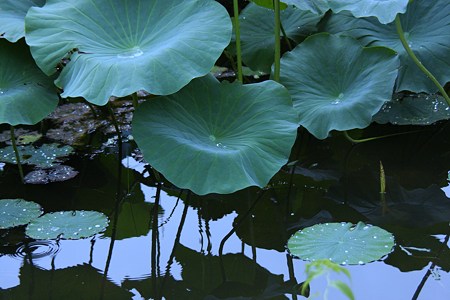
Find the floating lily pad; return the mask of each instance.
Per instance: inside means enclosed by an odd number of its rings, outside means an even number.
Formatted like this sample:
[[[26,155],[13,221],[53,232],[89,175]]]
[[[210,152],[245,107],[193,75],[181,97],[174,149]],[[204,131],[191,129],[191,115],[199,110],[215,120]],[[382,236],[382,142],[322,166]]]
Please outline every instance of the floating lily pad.
[[[21,163],[24,164],[35,165],[43,168],[52,167],[59,164],[62,158],[66,157],[71,154],[75,150],[69,146],[63,146],[56,144],[44,144],[37,148],[31,145],[18,146],[18,150],[21,157]],[[16,160],[14,150],[12,146],[10,146],[0,149],[0,161],[9,163],[16,164]]]
[[[292,236],[288,242],[288,250],[294,255],[306,260],[313,261],[321,259],[328,259],[336,263],[343,264],[362,264],[377,260],[390,253],[394,245],[394,238],[392,234],[376,226],[368,225],[360,222],[355,225],[351,223],[332,223],[318,224],[299,231]]]
[[[448,35],[450,31],[450,4],[448,0],[421,1],[415,0],[410,3],[405,14],[400,14],[400,18],[407,42],[424,66],[428,68],[442,85],[450,81],[450,39]],[[364,45],[389,47],[397,52],[401,61],[396,87],[397,91],[405,91],[432,93],[437,92],[437,88],[429,78],[423,74],[407,54],[398,36],[394,23],[385,25],[380,23],[374,18],[355,18],[347,13],[339,13],[328,19],[325,30],[331,33],[339,33],[355,37]]]
[[[275,45],[273,33],[274,31],[274,11],[254,4],[249,4],[241,13],[239,17],[240,21],[241,35],[242,58],[245,64],[251,68],[251,69],[269,73],[274,60]],[[321,16],[312,13],[308,11],[304,11],[292,6],[290,6],[280,13],[281,22],[288,38],[298,42],[301,38],[310,34],[316,31],[316,25],[320,20]]]
[[[389,49],[381,47],[364,48],[355,40],[349,37],[337,36],[321,33],[308,38],[292,51],[285,54],[281,60],[281,74],[280,81],[289,91],[292,95],[294,106],[300,117],[300,124],[316,137],[322,139],[326,138],[331,130],[347,130],[357,128],[365,128],[371,123],[373,115],[377,113],[385,102],[391,99],[399,62],[395,52]]]
[[[2,0],[0,3],[0,35],[2,36],[11,42],[15,42],[26,35],[24,31],[25,27],[25,16],[31,6],[42,6],[45,4],[45,0]]]
[[[26,17],[26,38],[37,64],[48,75],[55,73],[57,64],[65,57],[71,59],[63,69],[55,83],[64,90],[62,97],[75,97],[80,96],[95,104],[102,105],[106,104],[110,96],[126,96],[143,89],[152,94],[163,95],[174,93],[193,79],[207,74],[230,41],[232,28],[230,17],[224,7],[215,1],[203,0],[191,1],[167,0],[163,1],[155,0],[112,1],[102,0],[93,1],[87,0],[48,0],[42,8],[31,8]]]
[[[33,239],[55,239],[60,236],[64,239],[77,239],[89,237],[105,230],[109,223],[107,216],[102,213],[93,211],[62,211],[60,212],[48,213],[32,221],[26,228],[26,234]]]
[[[438,121],[450,119],[450,108],[443,97],[439,95],[428,95],[421,94],[414,96],[408,96],[401,98],[396,98],[385,103],[381,109],[373,118],[374,121],[381,124],[389,123],[399,125],[428,125]]]
[[[36,66],[31,56],[28,48],[23,40],[14,44],[8,42],[0,37],[0,124],[5,123],[12,125],[24,124],[29,125],[37,123],[54,110],[58,102],[58,97],[51,80]]]
[[[34,202],[28,201],[21,199],[0,199],[0,229],[5,229],[17,226],[28,224],[32,220],[39,217],[43,213],[40,205]]]
[[[176,94],[151,100],[140,105],[135,113],[133,121],[133,135],[147,162],[164,175],[167,179],[180,188],[187,188],[200,195],[211,193],[231,193],[249,186],[264,187],[270,179],[288,160],[291,149],[296,138],[298,120],[287,91],[284,87],[273,81],[265,81],[261,83],[243,85],[239,83],[220,83],[212,75],[195,80]]]

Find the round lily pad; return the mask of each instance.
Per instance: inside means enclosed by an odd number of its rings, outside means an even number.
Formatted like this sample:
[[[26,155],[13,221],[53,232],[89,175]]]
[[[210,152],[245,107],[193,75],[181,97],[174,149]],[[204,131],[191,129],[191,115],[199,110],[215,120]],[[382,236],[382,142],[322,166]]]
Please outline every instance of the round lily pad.
[[[207,74],[230,41],[232,28],[231,20],[225,8],[215,1],[205,0],[135,0],[131,1],[121,0],[116,1],[102,0],[47,0],[45,6],[31,8],[26,17],[26,40],[37,63],[47,75],[56,73],[56,65],[66,58],[66,64],[55,83],[64,90],[62,97],[75,97],[80,96],[95,104],[102,105],[106,104],[110,96],[126,96],[143,89],[152,94],[163,95],[174,93],[195,78]]]
[[[26,228],[26,234],[30,237],[36,239],[55,239],[60,236],[64,239],[77,239],[89,237],[105,230],[109,223],[107,216],[102,213],[93,211],[62,211],[60,212],[48,213],[32,221]]]
[[[313,226],[305,228],[295,233],[288,241],[288,250],[294,255],[304,260],[313,261],[321,259],[327,259],[339,264],[362,264],[377,260],[390,253],[394,245],[394,238],[392,234],[376,226],[368,225],[360,222],[355,225],[351,223],[331,223],[317,224]]]
[[[32,220],[39,217],[43,213],[40,205],[34,202],[28,201],[21,199],[0,199],[0,229],[5,229],[27,224]]]
[[[177,93],[169,96],[153,99],[140,105],[134,114],[133,123],[133,135],[147,162],[164,175],[167,179],[180,188],[187,188],[200,195],[211,193],[227,194],[251,186],[264,187],[288,160],[290,152],[296,138],[298,117],[293,108],[289,93],[282,85],[270,80],[255,84],[247,84],[219,82],[211,75],[194,80]]]

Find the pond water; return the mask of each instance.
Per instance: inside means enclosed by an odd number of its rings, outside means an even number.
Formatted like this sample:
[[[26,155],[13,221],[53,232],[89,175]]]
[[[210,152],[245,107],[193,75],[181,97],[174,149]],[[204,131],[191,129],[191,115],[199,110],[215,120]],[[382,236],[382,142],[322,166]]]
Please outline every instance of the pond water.
[[[305,299],[295,293],[294,284],[304,282],[307,262],[291,257],[286,249],[287,239],[298,230],[318,223],[331,222],[364,222],[379,226],[393,233],[397,241],[392,253],[378,261],[363,265],[345,266],[351,273],[351,279],[332,272],[311,281],[310,299],[347,299],[341,291],[330,286],[330,280],[340,280],[349,285],[357,299],[450,299],[450,251],[449,247],[450,189],[447,179],[450,168],[450,127],[448,122],[426,127],[398,127],[374,125],[363,131],[351,132],[355,136],[367,137],[410,130],[415,132],[354,145],[339,134],[320,142],[301,130],[291,158],[298,163],[282,169],[265,189],[250,188],[230,195],[209,195],[201,197],[179,190],[164,180],[158,181],[135,149],[132,140],[124,143],[122,157],[118,158],[114,140],[98,152],[88,147],[65,163],[79,172],[72,180],[42,185],[20,184],[15,166],[0,165],[0,199],[21,198],[39,203],[46,212],[69,210],[93,210],[105,213],[111,220],[106,231],[91,238],[76,240],[34,240],[26,237],[23,227],[0,231],[0,299]],[[380,203],[380,162],[382,162],[386,179],[386,198]],[[104,143],[107,137],[94,137]],[[219,256],[222,242],[224,252]]]

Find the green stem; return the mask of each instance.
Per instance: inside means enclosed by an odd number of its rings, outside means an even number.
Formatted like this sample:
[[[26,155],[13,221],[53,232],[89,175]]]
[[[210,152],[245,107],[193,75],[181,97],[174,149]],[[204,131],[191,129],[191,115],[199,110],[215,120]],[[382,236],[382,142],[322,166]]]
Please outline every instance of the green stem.
[[[10,129],[11,140],[15,155],[17,164],[19,171],[20,177],[23,184],[24,182],[24,175],[19,152],[16,143],[15,135],[13,126],[11,126]]]
[[[371,141],[379,139],[384,138],[402,135],[407,134],[415,133],[425,131],[423,130],[414,130],[416,131],[411,131],[398,133],[385,135],[381,136],[373,137],[362,139],[355,139],[351,137],[350,136],[347,131],[343,131],[343,133],[344,137],[352,143],[357,144]]]
[[[400,18],[398,13],[395,20],[395,22],[396,28],[401,42],[403,46],[407,53],[414,62],[419,68],[437,87],[449,106],[450,106],[450,98],[442,86],[434,76],[421,62],[414,53],[411,48],[410,48],[405,36],[401,23]]]
[[[234,22],[236,45],[237,65],[237,71],[238,79],[242,84],[243,80],[242,63],[241,45],[240,34],[239,15],[239,11],[238,0],[233,0],[234,18]]]
[[[133,107],[136,108],[138,107],[139,103],[138,104],[138,99],[137,92],[136,92],[132,94],[132,99]]]
[[[275,39],[275,46],[274,67],[274,80],[278,82],[280,81],[280,58],[281,54],[280,39],[280,7],[280,1],[278,0],[274,0],[273,5],[274,3],[275,21],[275,27],[274,31]]]

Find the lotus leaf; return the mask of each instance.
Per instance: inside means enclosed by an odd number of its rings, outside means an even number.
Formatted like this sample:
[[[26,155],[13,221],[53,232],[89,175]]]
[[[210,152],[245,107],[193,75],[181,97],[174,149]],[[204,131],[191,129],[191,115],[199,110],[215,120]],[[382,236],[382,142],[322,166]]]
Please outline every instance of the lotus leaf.
[[[93,211],[59,211],[61,212],[48,213],[32,221],[26,228],[26,234],[30,237],[36,239],[55,239],[59,237],[66,239],[77,239],[89,237],[105,230],[109,223],[108,217],[99,212]]]
[[[269,73],[274,60],[275,47],[273,34],[274,30],[274,11],[270,9],[258,6],[250,3],[242,12],[239,17],[241,26],[242,58],[245,64],[252,69]],[[303,11],[292,6],[282,11],[280,16],[282,24],[288,38],[296,41],[300,41],[300,37],[305,36],[316,30],[316,25],[320,20],[321,16],[312,13],[308,11]]]
[[[31,125],[40,121],[57,107],[58,98],[51,81],[35,64],[25,43],[22,41],[12,44],[0,38],[0,124],[7,123],[14,126],[21,124]]]
[[[45,4],[45,0],[2,0],[0,3],[0,34],[5,38],[11,42],[15,42],[26,35],[24,31],[25,25],[24,18],[29,8],[33,6],[42,6]]]
[[[425,0],[415,0],[410,3],[405,14],[400,15],[401,23],[409,45],[423,65],[428,68],[442,85],[450,80],[450,2],[446,0],[429,1]],[[341,13],[330,17],[325,29],[331,33],[340,33],[352,36],[360,40],[363,45],[378,46],[385,46],[395,50],[399,54],[401,62],[396,88],[397,91],[405,91],[432,93],[436,92],[437,88],[430,79],[424,75],[410,58],[404,49],[400,41],[394,24],[382,25],[374,18],[364,18],[358,19],[346,13]]]
[[[207,74],[230,41],[232,28],[230,19],[224,7],[215,1],[203,0],[168,0],[164,1],[150,0],[120,1],[104,0],[93,1],[87,0],[72,1],[68,0],[49,0],[42,8],[32,7],[26,17],[26,38],[34,58],[41,69],[48,75],[55,73],[55,68],[64,58],[67,63],[55,83],[64,90],[62,97],[73,97],[80,96],[95,104],[105,105],[110,96],[125,96],[142,89],[153,94],[163,95],[174,93],[194,78]]]
[[[378,123],[382,124],[389,123],[399,125],[428,125],[441,120],[446,120],[450,119],[450,108],[443,97],[439,95],[432,95],[421,94],[414,96],[408,96],[401,98],[396,98],[385,103],[380,111],[374,116],[373,120]]]
[[[390,253],[394,245],[394,238],[392,234],[376,226],[367,225],[361,222],[355,225],[351,223],[331,223],[317,224],[299,231],[292,236],[288,242],[288,249],[292,254],[305,260],[309,260],[313,261],[321,259],[326,259],[343,265],[350,264],[362,264],[377,260]]]
[[[169,180],[180,188],[187,188],[200,195],[211,193],[230,193],[249,186],[264,187],[270,179],[287,161],[296,136],[298,119],[286,89],[278,83],[269,80],[261,83],[243,85],[239,83],[219,83],[212,75],[194,80],[176,94],[158,98],[140,105],[135,113],[133,121],[133,135],[146,160]]]
[[[329,5],[328,0],[282,0],[283,3],[295,5],[297,7],[303,10],[306,10],[316,14],[323,15],[326,11],[330,9]]]
[[[39,217],[42,213],[40,204],[35,203],[30,201],[26,201],[22,199],[0,199],[0,229],[5,229],[17,226],[28,224],[32,220]]]
[[[381,47],[362,48],[356,40],[349,37],[337,36],[321,33],[308,38],[292,51],[285,54],[281,60],[281,74],[280,81],[289,91],[292,95],[294,106],[300,117],[300,124],[316,137],[322,139],[326,138],[331,130],[345,130],[357,128],[363,128],[369,125],[373,117],[380,109],[384,102],[391,99],[394,84],[399,63],[398,58],[392,50]]]

